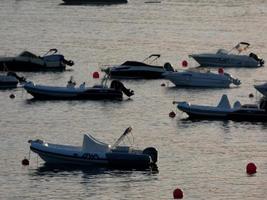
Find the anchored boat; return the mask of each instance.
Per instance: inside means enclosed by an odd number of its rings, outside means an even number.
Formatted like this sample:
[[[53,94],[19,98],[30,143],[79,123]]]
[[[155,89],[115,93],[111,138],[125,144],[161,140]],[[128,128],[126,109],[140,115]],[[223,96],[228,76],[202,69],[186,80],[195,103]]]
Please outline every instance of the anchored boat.
[[[83,166],[92,165],[107,166],[123,168],[148,168],[151,166],[156,164],[158,158],[157,157],[158,153],[156,149],[152,147],[145,148],[144,150],[135,149],[129,146],[120,146],[120,144],[131,131],[133,129],[129,126],[113,145],[106,144],[96,139],[92,136],[88,134],[84,135],[83,142],[82,146],[76,146],[56,144],[48,143],[44,141],[40,140],[29,140],[31,150],[39,155],[47,164],[58,165],[85,165]]]
[[[75,63],[74,62],[70,60],[66,60],[63,55],[59,54],[57,54],[57,49],[50,49],[47,53],[42,56],[38,56],[28,51],[23,52],[17,56],[13,57],[0,57],[0,71],[19,71],[30,72],[49,71],[61,71],[65,70],[66,66],[71,66]]]
[[[219,49],[216,53],[211,53],[193,54],[188,56],[191,57],[195,59],[200,65],[200,66],[209,67],[234,67],[238,68],[243,67],[250,67],[254,68],[256,67],[260,67],[264,65],[264,60],[260,58],[255,54],[253,53],[248,54],[250,55],[240,54],[240,53],[245,51],[249,48],[250,44],[246,42],[240,42],[234,47],[229,51],[223,49]],[[237,51],[237,53],[232,53],[233,49]]]

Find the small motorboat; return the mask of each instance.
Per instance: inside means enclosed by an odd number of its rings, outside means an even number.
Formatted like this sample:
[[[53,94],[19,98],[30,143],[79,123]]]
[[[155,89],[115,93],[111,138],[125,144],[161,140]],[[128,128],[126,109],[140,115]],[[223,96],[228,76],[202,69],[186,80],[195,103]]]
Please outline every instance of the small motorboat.
[[[106,5],[115,4],[119,4],[128,3],[128,0],[61,0],[65,3],[64,4],[68,5],[72,5],[87,4],[91,4],[96,5],[101,4],[99,5],[108,4]]]
[[[132,128],[128,127],[122,135],[118,139],[113,145],[106,144],[96,139],[92,136],[86,133],[83,138],[83,142],[82,146],[76,146],[56,144],[48,143],[39,139],[35,140],[29,140],[31,152],[32,151],[36,153],[45,161],[47,165],[70,165],[87,166],[94,165],[114,167],[123,168],[148,168],[151,166],[156,164],[158,158],[158,154],[157,150],[153,147],[148,147],[143,150],[135,149],[130,146],[120,146],[120,144],[129,133],[131,132]]]
[[[249,55],[240,54],[240,53],[245,51],[249,48],[250,44],[246,42],[240,42],[234,47],[229,51],[223,49],[219,49],[216,53],[211,53],[193,54],[188,56],[191,57],[195,59],[200,65],[200,66],[209,67],[234,67],[238,68],[243,67],[252,67],[250,68],[260,67],[264,65],[264,60],[260,58],[255,54],[254,53],[250,53]],[[237,51],[237,53],[232,53],[233,49]]]
[[[47,53],[42,56],[38,56],[28,51],[24,51],[20,54],[18,56],[12,57],[0,57],[0,71],[18,71],[29,72],[50,71],[61,71],[65,70],[66,66],[67,65],[71,66],[75,63],[74,62],[70,60],[66,60],[63,55],[59,54],[57,54],[57,49],[50,49]]]
[[[135,61],[127,61],[120,65],[116,66],[109,67],[105,69],[103,69],[104,72],[110,76],[110,78],[123,79],[154,79],[163,78],[163,74],[167,71],[174,71],[173,68],[166,68],[163,66],[152,65],[151,63],[152,63],[157,60],[160,56],[159,54],[153,54],[143,60],[143,62]]]
[[[16,88],[19,82],[20,83],[25,83],[26,81],[27,80],[23,77],[19,77],[16,73],[12,72],[9,72],[5,75],[0,75],[0,89],[9,89]]]
[[[100,100],[104,99],[117,100],[123,100],[123,93],[129,97],[134,95],[134,91],[126,88],[124,86],[120,81],[114,80],[111,83],[109,88],[106,84],[106,78],[102,81],[101,85],[95,85],[92,87],[85,87],[85,82],[78,87],[74,87],[76,83],[72,79],[68,82],[67,86],[63,87],[56,86],[40,85],[36,85],[30,81],[24,85],[24,89],[36,99],[41,100]]]
[[[241,105],[240,101],[236,101],[232,107],[230,104],[227,95],[222,95],[221,99],[218,105],[216,106],[197,105],[191,104],[188,102],[174,102],[172,103],[177,103],[177,108],[182,111],[186,113],[190,117],[188,118],[207,119],[225,119],[241,121],[243,120],[246,121],[267,121],[267,100],[264,98],[262,98],[259,104],[245,104]]]
[[[260,93],[266,97],[267,97],[267,81],[266,83],[255,85],[254,86],[256,90],[260,92]]]
[[[224,72],[223,69],[219,69],[219,73],[214,73],[209,70],[201,68],[192,68],[187,70],[181,71],[169,72],[165,73],[164,78],[171,81],[175,86],[180,87],[197,87],[218,88],[226,88],[230,87],[231,84],[238,86],[242,83],[239,79],[234,78],[229,74]]]

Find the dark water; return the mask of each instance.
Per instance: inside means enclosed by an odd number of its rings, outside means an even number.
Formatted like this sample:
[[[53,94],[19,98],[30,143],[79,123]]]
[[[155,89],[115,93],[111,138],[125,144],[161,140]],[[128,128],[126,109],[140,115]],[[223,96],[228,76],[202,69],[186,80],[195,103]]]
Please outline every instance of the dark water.
[[[176,108],[170,103],[174,100],[187,100],[194,103],[216,104],[223,93],[228,94],[232,102],[238,99],[243,103],[253,103],[259,95],[251,99],[247,98],[249,93],[255,93],[253,86],[256,80],[266,80],[266,68],[256,69],[232,69],[226,70],[243,81],[239,88],[223,89],[184,89],[160,87],[163,80],[141,81],[124,81],[125,85],[136,91],[131,100],[118,102],[72,101],[31,101],[29,95],[21,89],[1,91],[0,100],[0,125],[1,129],[0,156],[0,199],[172,199],[172,190],[178,186],[183,189],[185,199],[241,199],[252,200],[265,199],[267,194],[267,123],[259,122],[207,121],[194,121],[182,120],[187,116],[179,112],[176,118],[170,119],[167,114]],[[240,41],[246,41],[252,44],[254,52],[267,59],[267,2],[263,0],[182,0],[164,0],[159,3],[145,3],[145,0],[129,0],[128,4],[98,6],[92,5],[79,5],[73,6],[61,5],[61,0],[1,0],[0,5],[0,55],[15,55],[26,49],[41,54],[52,48],[58,48],[67,58],[76,61],[73,70],[62,73],[21,74],[37,83],[64,85],[72,74],[77,82],[85,81],[88,85],[96,83],[91,74],[105,64],[117,64],[127,60],[140,60],[152,53],[163,54],[159,64],[169,61],[177,68],[181,68],[180,63],[191,53],[215,51],[219,48],[229,49]],[[55,170],[43,167],[43,162],[32,153],[30,167],[22,167],[20,162],[29,152],[28,140],[38,138],[57,143],[81,144],[83,133],[90,133],[101,140],[111,143],[131,124],[136,143],[139,147],[154,146],[159,150],[159,174],[148,171],[129,171],[98,169]],[[258,165],[258,173],[252,177],[248,177],[245,172],[245,166],[250,160]],[[9,99],[10,92],[17,96],[14,100]],[[188,60],[192,66],[197,64],[192,60]]]

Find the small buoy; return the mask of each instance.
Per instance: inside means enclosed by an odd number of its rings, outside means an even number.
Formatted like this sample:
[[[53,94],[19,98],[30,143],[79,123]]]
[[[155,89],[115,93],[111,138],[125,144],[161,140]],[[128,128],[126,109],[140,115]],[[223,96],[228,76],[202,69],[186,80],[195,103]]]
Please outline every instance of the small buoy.
[[[167,85],[164,83],[162,83],[161,86],[164,87]]]
[[[99,74],[96,70],[93,74],[93,78],[96,79],[100,78],[99,77]]]
[[[176,199],[182,199],[183,197],[183,193],[181,189],[180,188],[176,188],[173,192],[173,198]]]
[[[29,160],[25,157],[22,161],[22,165],[26,165],[24,166],[29,165]]]
[[[253,93],[250,93],[249,96],[249,98],[253,98],[254,97]]]
[[[169,114],[169,116],[170,118],[174,118],[176,115],[174,111],[171,111]]]
[[[256,172],[257,168],[255,164],[251,162],[252,163],[248,163],[246,167],[246,170],[247,174],[251,175],[256,173],[257,171]]]
[[[224,69],[223,68],[219,68],[218,71],[219,74],[224,74]]]
[[[188,66],[188,62],[185,60],[182,61],[182,66],[185,67],[187,67]]]
[[[14,94],[10,94],[9,98],[10,97],[12,99],[16,98],[15,97],[15,95]]]

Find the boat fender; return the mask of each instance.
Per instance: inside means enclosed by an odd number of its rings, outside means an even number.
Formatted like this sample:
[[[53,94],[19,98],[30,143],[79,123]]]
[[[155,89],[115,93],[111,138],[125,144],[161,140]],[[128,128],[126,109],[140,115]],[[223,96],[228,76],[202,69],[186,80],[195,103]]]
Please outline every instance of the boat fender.
[[[158,159],[158,151],[153,147],[149,147],[143,150],[143,154],[146,154],[150,156],[153,163],[156,163]]]

